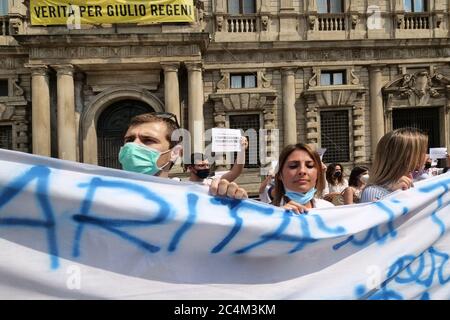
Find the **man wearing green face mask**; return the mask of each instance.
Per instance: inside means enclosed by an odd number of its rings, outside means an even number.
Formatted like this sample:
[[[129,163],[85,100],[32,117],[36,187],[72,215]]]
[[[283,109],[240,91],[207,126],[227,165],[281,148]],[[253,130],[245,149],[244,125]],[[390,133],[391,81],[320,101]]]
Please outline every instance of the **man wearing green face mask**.
[[[170,170],[176,160],[181,154],[182,148],[178,141],[172,141],[171,137],[174,130],[179,129],[175,116],[169,113],[149,113],[136,116],[131,121],[124,138],[124,145],[121,149],[119,155],[119,160],[124,170],[158,176],[167,178]]]
[[[172,133],[179,128],[175,115],[168,113],[149,113],[136,116],[132,119],[124,138],[124,144],[119,153],[119,160],[124,170],[167,178],[170,170],[177,159],[182,153],[182,147],[179,141],[171,141]],[[216,195],[239,199],[243,199],[248,197],[246,191],[235,184],[231,183],[224,179],[210,185],[209,192],[212,195]]]

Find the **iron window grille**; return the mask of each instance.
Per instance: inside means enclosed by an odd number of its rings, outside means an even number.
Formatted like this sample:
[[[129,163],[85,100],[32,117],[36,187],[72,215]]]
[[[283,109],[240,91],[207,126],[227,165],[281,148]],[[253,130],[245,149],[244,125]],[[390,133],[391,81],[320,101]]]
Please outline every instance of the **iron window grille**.
[[[0,148],[12,150],[12,126],[0,126]]]
[[[349,134],[350,136],[349,127],[349,115],[347,110],[341,110],[339,111],[323,111],[320,113],[321,135],[321,147],[327,149],[323,157],[323,162],[327,163],[338,162],[350,162],[350,149],[349,142],[350,144]]]
[[[251,137],[247,137],[249,146],[246,150],[246,155],[245,168],[259,168],[259,161],[260,163],[259,154],[259,140],[260,120],[260,116],[256,114],[248,114],[244,115],[229,115],[229,127],[232,129],[239,129],[243,130],[244,135],[247,130],[252,129],[256,131],[256,139],[251,139]],[[256,148],[254,147],[256,143]],[[233,158],[236,159],[236,156]]]

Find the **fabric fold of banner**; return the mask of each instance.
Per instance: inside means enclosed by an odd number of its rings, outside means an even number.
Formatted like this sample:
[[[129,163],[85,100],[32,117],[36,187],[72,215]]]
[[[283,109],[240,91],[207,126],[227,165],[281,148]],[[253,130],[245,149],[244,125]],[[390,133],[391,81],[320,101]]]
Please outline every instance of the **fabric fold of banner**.
[[[298,215],[252,200],[239,201],[212,197],[195,185],[111,169],[10,151],[0,149],[0,298],[9,299],[51,298],[118,299],[420,299],[450,299],[450,293],[450,204],[450,173],[419,182],[409,191],[399,191],[378,202],[325,209],[312,209],[308,215]]]

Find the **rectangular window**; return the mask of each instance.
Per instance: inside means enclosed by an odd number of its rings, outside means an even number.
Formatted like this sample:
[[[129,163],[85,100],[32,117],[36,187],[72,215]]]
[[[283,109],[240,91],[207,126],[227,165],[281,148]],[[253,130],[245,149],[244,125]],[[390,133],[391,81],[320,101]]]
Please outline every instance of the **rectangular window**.
[[[240,14],[240,0],[228,0],[228,13],[231,14]]]
[[[426,12],[427,10],[427,1],[425,0],[404,0],[404,8],[405,12]]]
[[[228,0],[228,13],[236,15],[241,14],[251,14],[256,12],[256,9],[255,0]]]
[[[12,150],[12,127],[10,126],[0,126],[0,148]]]
[[[9,83],[8,79],[0,79],[0,96],[8,96],[9,94],[9,90],[8,81]]]
[[[346,71],[344,70],[324,70],[326,71],[321,71],[321,77],[320,81],[322,86],[335,85],[342,85],[346,84]]]
[[[323,162],[327,163],[338,162],[346,162],[350,161],[350,148],[349,144],[350,140],[349,135],[349,120],[348,111],[344,110],[339,111],[323,111],[320,113],[321,123],[321,147],[327,149],[323,158]]]
[[[255,134],[254,136],[247,136],[249,146],[246,151],[246,161],[245,168],[259,168],[259,140],[260,120],[260,116],[256,114],[246,114],[244,115],[229,115],[229,125],[231,129],[242,129],[244,133],[249,129],[253,129]]]
[[[9,7],[9,1],[7,0],[1,0],[0,3],[0,16],[4,16],[8,15]]]
[[[318,13],[343,13],[344,11],[344,0],[317,0],[317,7]]]
[[[242,88],[256,88],[257,84],[256,79],[256,74],[231,74],[230,81],[230,87],[235,89]]]

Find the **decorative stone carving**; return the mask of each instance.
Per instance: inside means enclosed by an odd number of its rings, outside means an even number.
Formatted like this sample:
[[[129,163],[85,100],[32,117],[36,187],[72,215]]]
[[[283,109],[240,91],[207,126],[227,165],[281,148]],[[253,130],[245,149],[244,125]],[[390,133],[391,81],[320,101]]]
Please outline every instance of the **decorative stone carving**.
[[[261,82],[261,86],[264,88],[269,88],[271,85],[271,83],[269,79],[267,79],[262,71],[260,71],[259,73],[258,71],[260,78]]]
[[[358,14],[352,14],[351,17],[351,22],[353,31],[355,29],[356,29],[357,24],[360,22],[360,19]]]
[[[229,73],[227,72],[222,74],[222,78],[217,84],[217,88],[220,89],[228,89],[229,87]]]
[[[10,29],[11,35],[16,35],[22,32],[22,27],[23,23],[21,19],[15,18],[11,18],[9,21],[10,25]]]
[[[204,2],[200,0],[196,0],[195,3],[195,7],[197,8],[198,16],[198,21],[201,22],[203,21],[204,17]]]
[[[12,117],[14,113],[14,107],[5,105],[6,104],[0,103],[0,119],[3,120],[10,120]]]
[[[261,26],[262,31],[268,31],[269,19],[269,17],[267,16],[261,16]]]
[[[439,93],[434,89],[432,87],[432,79],[428,73],[429,72],[421,72],[414,75],[407,74],[403,76],[403,80],[402,85],[399,89],[399,96],[403,98],[410,98],[414,93],[421,100],[426,94],[434,98],[439,97]]]
[[[442,23],[444,19],[444,15],[442,14],[436,14],[436,28],[439,28],[437,29],[441,28]]]
[[[8,57],[0,59],[0,69],[13,69],[19,66],[15,60],[16,59],[9,58]]]
[[[316,23],[317,19],[317,16],[313,15],[309,15],[308,18],[309,30],[314,30],[315,28]]]
[[[36,48],[34,47],[30,49],[30,59],[59,59],[82,58],[129,58],[130,56],[134,57],[165,56],[176,56],[195,55],[199,53],[200,49],[198,45],[192,44],[194,45],[185,45],[145,46],[129,46],[127,45],[111,47],[101,46],[103,47],[85,47],[81,46],[77,47],[60,47]]]
[[[359,85],[360,82],[359,79],[355,73],[353,72],[356,72],[352,69],[351,71],[350,69],[350,73],[352,80],[351,79],[351,84],[355,85]]]
[[[223,26],[224,20],[223,16],[218,16],[220,15],[216,16],[216,30],[219,32],[223,31]]]
[[[14,79],[13,82],[13,95],[16,96],[23,96],[24,92],[24,90],[19,86],[17,82],[18,82],[18,79]]]
[[[309,86],[312,87],[316,87],[318,84],[318,79],[319,69],[317,68],[313,68],[313,75],[309,81],[308,82]]]
[[[450,56],[450,47],[437,46],[435,47],[429,46],[427,47],[412,48],[410,47],[398,47],[391,50],[387,50],[379,47],[373,48],[359,48],[343,49],[337,50],[333,48],[311,49],[292,49],[289,53],[288,59],[302,60],[304,62],[319,62],[325,60],[336,61],[351,60],[368,61],[389,59],[390,60],[403,60],[410,57],[427,59],[446,58]],[[212,63],[216,62],[225,63],[234,63],[237,61],[244,63],[263,63],[270,61],[273,63],[285,63],[285,59],[280,56],[281,53],[286,54],[286,49],[280,49],[269,52],[254,54],[248,54],[248,52],[235,52],[231,55],[223,52],[209,53],[204,57],[205,62]]]
[[[405,28],[405,24],[404,15],[402,14],[397,14],[397,28],[399,29],[403,29]]]
[[[434,73],[431,77],[428,72],[425,71],[414,74],[404,74],[386,85],[383,89],[383,93],[387,102],[385,109],[388,116],[393,108],[400,107],[407,105],[414,107],[419,106],[443,106],[444,100],[448,94],[450,89],[450,79],[438,73]]]

